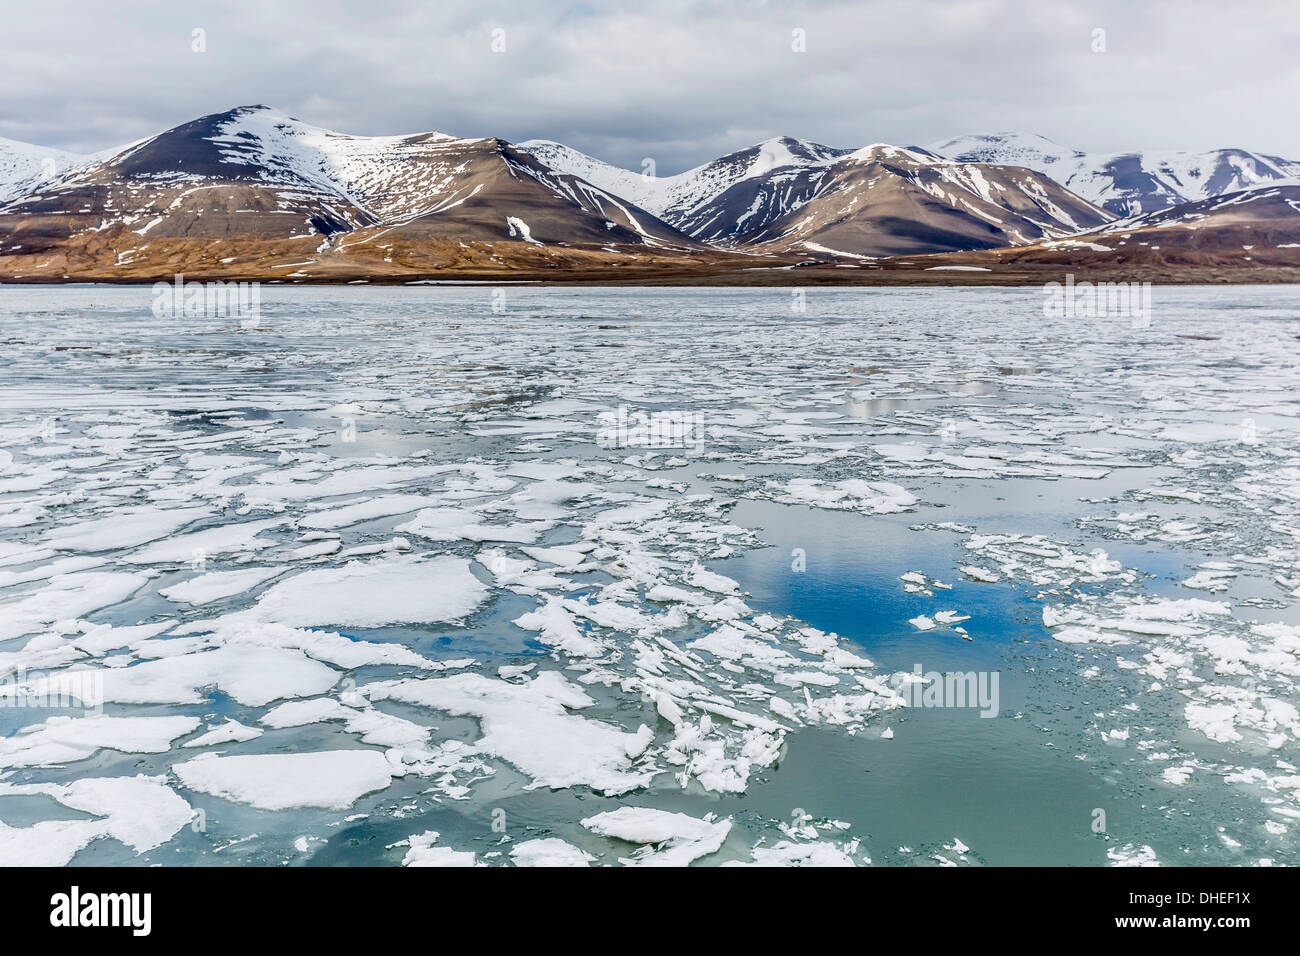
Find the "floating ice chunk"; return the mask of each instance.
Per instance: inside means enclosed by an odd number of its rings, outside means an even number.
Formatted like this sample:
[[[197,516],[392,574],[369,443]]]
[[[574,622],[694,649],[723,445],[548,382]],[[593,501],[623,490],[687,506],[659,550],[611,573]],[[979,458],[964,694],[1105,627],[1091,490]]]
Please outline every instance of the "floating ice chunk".
[[[645,523],[658,518],[671,507],[672,502],[664,499],[647,499],[635,503],[602,511],[587,519],[583,533],[590,537],[611,529],[626,526],[642,527]]]
[[[765,641],[747,637],[735,626],[725,625],[713,633],[690,642],[689,647],[694,650],[704,651],[718,658],[740,662],[760,669],[773,671],[798,665],[801,661],[789,653]]]
[[[433,662],[416,653],[402,643],[365,641],[326,631],[294,628],[282,624],[251,621],[240,611],[212,621],[199,621],[174,629],[174,633],[201,633],[211,630],[208,640],[217,646],[245,644],[268,648],[297,649],[316,659],[347,669],[380,665],[407,665],[427,669],[442,669],[467,666],[473,663],[472,659]],[[161,642],[164,648],[173,642]],[[139,653],[149,648],[140,646]]]
[[[871,447],[880,456],[890,460],[912,462],[924,460],[930,454],[930,449],[927,445],[915,444],[878,444]]]
[[[641,851],[632,857],[620,861],[631,865],[684,866],[697,859],[715,852],[721,847],[731,829],[731,820],[715,822],[709,819],[697,819],[686,814],[641,807],[624,807],[581,820],[583,826],[601,835],[657,848],[654,852]]]
[[[174,602],[201,605],[211,603],[252,589],[286,571],[286,566],[272,567],[258,567],[238,570],[209,572],[168,588],[160,589],[160,595]]]
[[[541,838],[518,843],[509,853],[515,866],[528,867],[587,867],[597,858],[578,847],[559,838]]]
[[[1054,640],[1068,644],[1079,644],[1094,643],[1108,645],[1124,645],[1130,643],[1130,639],[1123,635],[1079,626],[1067,626],[1054,631],[1052,635]]]
[[[734,579],[710,571],[697,564],[692,566],[684,576],[685,581],[693,586],[724,595],[733,595],[739,593],[739,584]]]
[[[504,679],[521,678],[536,668],[536,662],[525,665],[502,665],[497,668],[498,675]]]
[[[561,599],[549,595],[545,604],[515,619],[513,623],[524,629],[540,631],[540,640],[572,657],[598,657],[605,649],[604,645],[580,631]]]
[[[753,859],[749,865],[739,861],[729,861],[726,866],[801,867],[852,867],[856,866],[851,856],[838,846],[823,841],[800,843],[782,840],[770,847],[755,847],[751,852]]]
[[[283,471],[265,477],[259,476],[257,483],[240,487],[250,504],[262,506],[282,504],[287,501],[307,501],[373,492],[403,484],[432,478],[460,468],[455,465],[407,465],[377,464],[334,473],[319,481],[288,480]],[[308,477],[317,477],[317,472],[313,470]]]
[[[288,557],[295,560],[309,560],[330,555],[339,551],[342,543],[337,539],[330,539],[303,546],[289,551]]]
[[[627,742],[625,746],[625,751],[630,759],[635,759],[643,755],[654,740],[654,732],[643,723]],[[701,726],[702,732],[707,733],[702,721]],[[703,720],[709,720],[706,716]]]
[[[349,707],[335,700],[323,698],[317,700],[289,702],[276,707],[261,718],[261,722],[271,727],[280,728],[337,720],[343,720],[348,732],[360,734],[363,742],[386,747],[421,747],[428,738],[430,728],[368,707]],[[360,695],[356,694],[357,699],[364,702]]]
[[[1163,440],[1196,444],[1241,440],[1243,428],[1240,424],[1190,423],[1169,425],[1159,432],[1156,437]]]
[[[57,527],[46,535],[44,540],[50,547],[65,551],[99,552],[133,547],[173,534],[183,527],[214,514],[213,508],[205,507],[169,509],[152,506],[120,510],[107,517]]]
[[[244,742],[259,737],[265,732],[260,729],[246,726],[233,719],[229,719],[223,724],[213,728],[195,739],[185,742],[182,746],[189,748],[229,743],[235,743]]]
[[[39,724],[24,728],[15,735],[0,739],[0,767],[42,766],[67,763],[85,759],[106,748],[125,753],[162,753],[167,751],[172,740],[192,732],[200,723],[197,718],[188,716],[119,717],[101,716],[80,717],[54,716]]]
[[[1099,577],[1122,570],[1123,566],[1121,562],[1110,559],[1106,551],[1101,549],[1095,549],[1085,558],[1084,569],[1088,574]]]
[[[19,785],[0,784],[0,794],[46,794],[65,806],[103,818],[96,828],[83,831],[80,836],[100,835],[109,836],[141,853],[164,844],[192,819],[193,811],[189,804],[172,790],[165,777],[138,775],[133,777],[95,777],[76,780],[66,785],[47,783]],[[74,836],[74,840],[55,850],[60,857],[75,841],[75,835],[55,831],[57,836]],[[0,829],[0,847],[4,841],[4,831]],[[0,859],[11,861],[0,849]]]
[[[74,633],[68,637],[74,647],[86,653],[98,656],[117,648],[137,648],[148,643],[150,639],[175,627],[173,620],[166,620],[148,624],[128,626],[113,626],[109,624],[94,624],[84,621],[78,621],[73,628],[81,633]]]
[[[923,631],[932,629],[937,625],[934,619],[925,615],[920,615],[912,619],[907,622],[918,629]]]
[[[171,536],[125,556],[124,560],[137,564],[170,563],[190,562],[197,553],[208,557],[263,549],[271,546],[273,542],[257,537],[261,532],[285,524],[287,519],[268,519],[257,521],[223,525],[188,534]]]
[[[1182,582],[1184,587],[1214,592],[1227,590],[1237,576],[1236,572],[1231,570],[1203,568]]]
[[[489,590],[470,571],[467,559],[449,556],[426,558],[411,556],[366,562],[351,562],[341,568],[325,568],[306,571],[279,582],[264,592],[250,614],[258,619],[300,627],[328,626],[379,627],[392,624],[451,621],[462,618],[480,606]]]
[[[31,563],[56,557],[57,553],[52,549],[41,547],[35,547],[21,543],[0,541],[0,567],[7,567]]]
[[[134,777],[91,778],[74,781],[53,795],[58,801],[71,808],[106,817],[108,835],[141,853],[163,844],[190,822],[194,812],[189,804],[167,785],[166,778],[139,775]]]
[[[260,722],[272,728],[292,727],[339,719],[344,719],[355,714],[355,710],[332,698],[316,698],[316,699],[286,702],[273,708],[260,718]]]
[[[105,562],[104,558],[84,556],[86,557],[68,557],[21,571],[10,571],[0,572],[0,588],[37,581],[47,580],[56,576],[102,566]]]
[[[600,488],[593,483],[546,479],[537,481],[509,497],[505,503],[512,508],[519,518],[546,521],[562,518],[571,512],[571,503],[594,497],[600,493]]]
[[[676,602],[699,606],[711,604],[712,599],[709,595],[668,584],[656,584],[645,592],[647,600],[658,602]]]
[[[630,633],[650,633],[658,629],[656,622],[648,615],[634,608],[625,606],[613,601],[599,601],[593,604],[586,600],[564,599],[563,604],[565,609],[579,616],[586,618],[603,627]]]
[[[319,842],[324,842],[322,838],[303,835],[295,839],[293,846],[298,853],[305,854],[309,852],[313,844]]]
[[[577,544],[564,546],[550,547],[526,546],[519,548],[522,552],[537,561],[549,564],[558,565],[562,571],[570,571],[575,570],[587,560],[588,553],[591,549],[590,545]]]
[[[693,702],[696,707],[727,719],[738,726],[752,728],[767,734],[788,729],[776,721],[726,705],[703,699],[698,699]]]
[[[200,689],[216,686],[240,703],[259,707],[277,699],[322,694],[338,680],[338,672],[294,650],[275,647],[254,647],[233,645],[195,653],[187,653],[144,662],[128,667],[92,669],[74,668],[26,682],[25,689],[31,695],[49,695],[67,688],[67,675],[90,676],[101,684],[103,701],[121,703],[201,703],[205,698]]]
[[[496,585],[503,587],[508,587],[521,593],[535,593],[541,589],[567,589],[572,585],[569,581],[558,576],[551,570],[539,570],[531,560],[510,557],[501,549],[486,549],[478,553],[477,560],[493,574]]]
[[[78,852],[94,841],[107,835],[107,823],[101,820],[47,820],[25,827],[11,827],[0,821],[0,858],[6,866],[26,866],[57,867],[66,866]]]
[[[928,579],[924,573],[916,571],[910,571],[900,575],[900,579],[904,584],[904,592],[920,594],[927,596],[933,596],[933,592],[928,585]]]
[[[146,575],[126,572],[108,572],[87,571],[57,576],[46,586],[30,595],[8,603],[0,617],[0,642],[32,633],[59,620],[68,620],[84,616],[92,612],[124,601],[148,582]]]
[[[531,681],[516,684],[471,673],[432,679],[413,679],[372,683],[363,688],[372,701],[392,699],[480,719],[483,735],[475,743],[476,749],[502,758],[533,778],[532,787],[547,786],[555,789],[583,785],[614,795],[646,785],[655,774],[650,770],[632,769],[629,752],[642,742],[641,734],[629,734],[606,723],[569,714],[567,709],[590,707],[595,701],[557,671],[544,671]]]
[[[412,548],[407,538],[397,537],[385,542],[367,545],[361,545],[346,549],[338,552],[338,559],[348,559],[358,557],[366,557],[380,554],[406,552]]]
[[[1106,620],[1100,623],[1111,629],[1146,635],[1184,635],[1190,633],[1195,629],[1189,625],[1207,616],[1214,617],[1230,615],[1230,606],[1223,602],[1212,602],[1199,599],[1158,599],[1132,604],[1123,609],[1123,617],[1116,620]]]
[[[1233,742],[1243,739],[1233,723],[1238,711],[1232,704],[1209,704],[1187,703],[1185,710],[1185,718],[1190,728],[1199,731],[1212,740],[1220,742]]]
[[[219,797],[269,810],[303,807],[348,808],[359,796],[388,787],[392,778],[392,767],[382,752],[371,750],[354,749],[300,753],[200,757],[174,766],[173,770],[184,786]]]
[[[410,494],[379,495],[360,502],[336,508],[311,513],[297,521],[300,527],[318,529],[337,529],[379,518],[405,514],[435,505],[441,500],[435,496]]]
[[[1155,867],[1160,865],[1153,849],[1147,845],[1139,846],[1132,844],[1127,844],[1122,847],[1113,847],[1106,852],[1112,866],[1121,867]]]
[[[526,522],[508,525],[492,525],[481,523],[479,513],[468,509],[448,508],[434,508],[420,511],[409,521],[395,527],[398,533],[415,535],[434,541],[444,541],[467,540],[485,542],[499,542],[530,543],[536,540],[539,534],[553,526],[551,521]]]
[[[854,510],[869,514],[881,514],[901,512],[909,509],[918,501],[915,497],[897,484],[859,479],[846,479],[827,485],[820,485],[814,479],[796,478],[778,488],[777,500],[793,503],[809,504],[817,507],[836,510]]]
[[[660,716],[676,727],[681,727],[684,717],[681,709],[675,700],[665,692],[660,691],[655,698],[656,709]]]
[[[453,850],[449,848],[433,846],[439,836],[439,832],[430,830],[409,838],[409,849],[403,858],[402,865],[409,867],[472,867],[476,865],[476,858],[473,852]]]

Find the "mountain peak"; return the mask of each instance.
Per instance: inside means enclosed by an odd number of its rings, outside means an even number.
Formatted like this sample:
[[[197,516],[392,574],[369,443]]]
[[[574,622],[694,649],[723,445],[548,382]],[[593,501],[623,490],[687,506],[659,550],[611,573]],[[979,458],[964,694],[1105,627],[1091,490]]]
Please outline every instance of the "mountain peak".
[[[1111,214],[1129,216],[1300,175],[1300,164],[1235,149],[1206,153],[1086,154],[1055,143],[1040,134],[1011,131],[971,134],[927,147],[874,142],[855,150],[830,147],[782,133],[671,176],[618,168],[556,141],[536,139],[513,144],[496,137],[465,139],[438,133],[374,136],[353,135],[311,125],[266,104],[253,103],[202,116],[107,155],[63,163],[37,147],[0,145],[0,197],[30,197],[5,206],[13,216],[47,216],[51,228],[100,230],[112,222],[155,240],[203,235],[245,235],[297,243],[381,225],[412,241],[429,238],[552,243],[693,245],[782,250],[796,248],[858,256],[1018,245],[1099,226]]]
[[[1088,153],[1060,145],[1038,134],[1015,132],[967,135],[930,146],[933,151],[957,161],[1022,166],[1048,176],[1072,191],[1121,217],[1156,211],[1187,202],[1192,202],[1299,174],[1300,163],[1233,148],[1195,152],[1142,152]]]
[[[928,149],[936,154],[959,161],[996,163],[1016,165],[1030,165],[1030,162],[1015,163],[1016,158],[1041,162],[1054,162],[1065,157],[1080,155],[1079,151],[1059,144],[1040,134],[1016,131],[1005,131],[991,133],[969,134],[929,145]]]
[[[873,143],[856,150],[849,154],[847,158],[856,162],[864,162],[894,160],[909,161],[926,165],[930,165],[938,161],[944,161],[942,157],[937,156],[928,150],[899,147],[884,143]]]

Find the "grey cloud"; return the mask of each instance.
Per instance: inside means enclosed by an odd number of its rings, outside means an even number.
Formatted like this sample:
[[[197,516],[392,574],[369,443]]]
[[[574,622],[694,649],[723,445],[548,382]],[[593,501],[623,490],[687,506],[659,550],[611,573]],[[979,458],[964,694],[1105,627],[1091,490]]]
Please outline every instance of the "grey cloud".
[[[348,132],[382,134],[438,129],[460,135],[555,139],[633,169],[652,156],[664,175],[767,137],[786,134],[846,147],[873,142],[921,144],[968,132],[1023,129],[1090,150],[1238,146],[1300,158],[1300,132],[1290,120],[1300,88],[1300,25],[1288,0],[1239,3],[1228,17],[1216,2],[1042,2],[994,0],[769,3],[740,0],[641,3],[439,2],[354,3],[284,0],[264,6],[148,0],[110,4],[58,0],[7,10],[0,45],[0,136],[82,151],[117,145],[206,113],[257,101],[278,107],[306,121]],[[1093,28],[1106,30],[1106,53],[1091,52]],[[192,30],[206,30],[206,53],[191,52]],[[492,53],[492,30],[505,30],[506,52]],[[790,49],[794,29],[806,31],[807,52]]]

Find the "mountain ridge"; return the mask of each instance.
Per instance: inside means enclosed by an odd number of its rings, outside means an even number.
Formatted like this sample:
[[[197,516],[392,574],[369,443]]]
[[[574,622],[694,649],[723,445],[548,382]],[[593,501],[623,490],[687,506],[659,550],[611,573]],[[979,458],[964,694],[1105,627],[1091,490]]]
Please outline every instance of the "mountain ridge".
[[[174,269],[220,270],[232,263],[267,269],[302,267],[332,274],[519,270],[559,274],[567,270],[666,268],[787,268],[819,262],[859,267],[880,259],[1017,248],[1059,259],[1061,249],[1089,249],[1069,240],[1100,232],[1186,229],[1188,223],[1175,217],[1138,223],[1140,217],[1184,206],[1183,194],[1268,186],[1300,164],[1236,150],[1180,155],[1179,163],[1120,153],[1128,164],[1157,163],[1156,174],[1117,179],[1115,160],[1096,168],[1097,157],[1028,133],[966,136],[925,147],[873,143],[851,150],[787,136],[772,137],[672,176],[660,177],[622,169],[555,141],[460,137],[437,131],[386,136],[357,136],[318,127],[261,104],[209,114],[113,150],[84,157],[1,140],[0,215],[0,277],[152,274]],[[1207,207],[1193,247],[1227,249],[1258,215],[1264,237],[1289,237],[1290,194],[1262,203],[1242,200],[1230,211]],[[1122,215],[1064,186],[1051,170],[1126,212]],[[1227,228],[1232,240],[1215,241],[1211,232]]]
[[[1300,162],[1234,147],[1197,151],[1165,151],[1089,152],[1059,144],[1037,134],[1005,132],[988,134],[970,134],[932,144],[927,148],[939,154],[960,160],[1027,166],[1052,178],[1070,190],[1120,217],[1151,212],[1230,193],[1259,183],[1300,175]]]

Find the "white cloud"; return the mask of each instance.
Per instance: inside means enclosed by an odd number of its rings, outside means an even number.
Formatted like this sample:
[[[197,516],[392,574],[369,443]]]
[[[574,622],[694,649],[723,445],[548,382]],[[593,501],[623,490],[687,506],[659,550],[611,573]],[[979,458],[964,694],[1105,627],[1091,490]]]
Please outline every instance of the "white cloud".
[[[1236,145],[1300,158],[1300,131],[1289,120],[1300,86],[1295,55],[1300,27],[1289,0],[1240,3],[1229,16],[1216,1],[1040,3],[1033,0],[988,0],[770,3],[751,0],[625,3],[447,2],[281,0],[264,8],[223,3],[140,0],[126,4],[55,1],[6,10],[0,44],[1,136],[82,150],[112,146],[207,113],[247,103],[272,104],[306,121],[350,132],[377,134],[439,129],[461,135],[552,138],[635,169],[649,155],[666,174],[773,135],[788,134],[846,147],[872,142],[925,143],[966,132],[1021,129],[1089,150]],[[791,51],[791,30],[806,30],[807,53]],[[1091,52],[1093,28],[1106,29],[1106,53]],[[207,53],[190,52],[195,28],[206,30]],[[492,30],[505,29],[505,53],[492,52]]]

